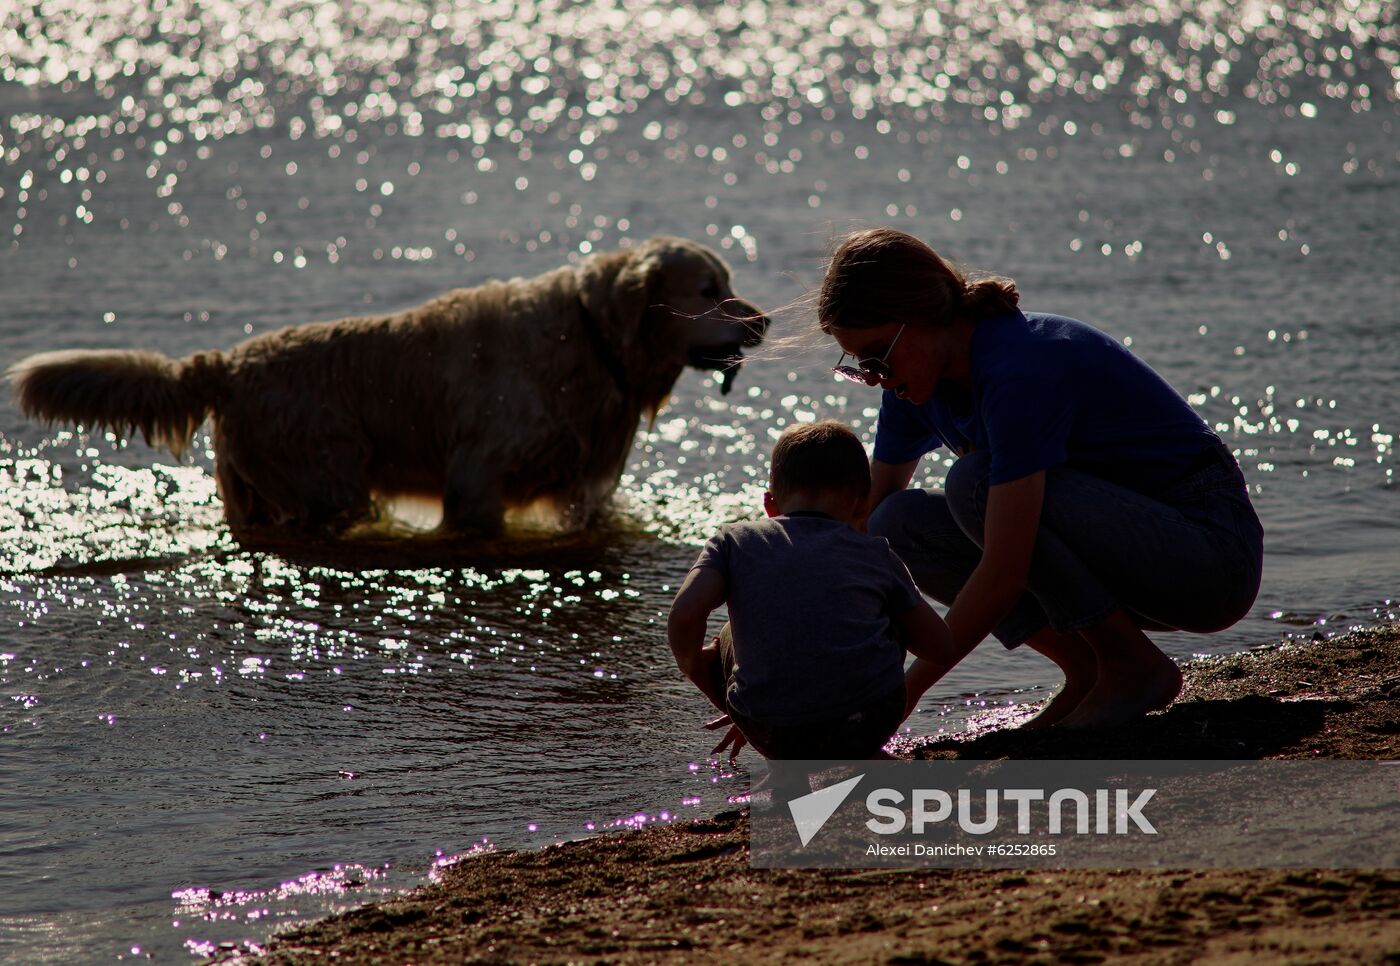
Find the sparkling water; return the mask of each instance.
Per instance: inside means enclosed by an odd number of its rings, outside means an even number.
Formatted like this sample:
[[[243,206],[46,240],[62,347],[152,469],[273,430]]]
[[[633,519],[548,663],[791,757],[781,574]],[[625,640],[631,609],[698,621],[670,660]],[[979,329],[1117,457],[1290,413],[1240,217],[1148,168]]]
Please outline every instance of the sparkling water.
[[[1014,276],[1028,308],[1085,318],[1122,340],[1166,376],[1238,452],[1268,534],[1265,582],[1253,614],[1226,633],[1157,638],[1178,659],[1392,618],[1400,542],[1393,450],[1400,414],[1395,348],[1400,196],[1400,36],[1393,2],[1125,2],[1101,11],[1063,2],[654,2],[82,2],[45,0],[0,15],[0,363],[52,348],[135,346],[182,356],[298,322],[393,310],[486,278],[528,275],[663,232],[704,240],[729,258],[740,294],[775,312],[774,337],[722,397],[712,377],[688,371],[655,424],[639,431],[607,533],[481,549],[466,559],[420,560],[381,549],[323,559],[242,551],[223,526],[207,437],[181,462],[140,443],[33,424],[0,402],[0,960],[189,959],[424,880],[442,859],[475,850],[526,845],[721,810],[746,781],[708,758],[707,708],[676,671],[663,637],[666,606],[699,544],[721,522],[759,513],[768,448],[788,423],[833,416],[871,434],[877,393],[830,377],[837,351],[809,333],[824,256],[846,229],[888,222],[915,233],[965,264]],[[909,724],[914,734],[982,727],[1057,683],[1047,661],[987,645],[938,685]],[[936,486],[947,464],[929,457],[917,479]]]

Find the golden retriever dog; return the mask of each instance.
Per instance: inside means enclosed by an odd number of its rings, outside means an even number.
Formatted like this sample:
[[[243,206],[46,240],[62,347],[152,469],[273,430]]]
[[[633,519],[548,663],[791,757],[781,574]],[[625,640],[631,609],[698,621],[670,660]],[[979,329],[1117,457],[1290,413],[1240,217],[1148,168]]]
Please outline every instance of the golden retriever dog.
[[[28,416],[128,434],[139,428],[149,443],[181,455],[206,417],[211,417],[217,479],[227,520],[236,538],[274,531],[294,536],[331,537],[378,515],[382,500],[428,497],[441,500],[443,533],[490,536],[501,530],[504,511],[546,501],[574,529],[590,523],[615,489],[642,415],[654,418],[686,365],[720,371],[721,388],[729,391],[743,347],[759,344],[769,320],[732,292],[728,267],[712,250],[682,238],[657,237],[630,249],[601,253],[542,275],[454,290],[419,307],[390,315],[297,325],[254,337],[226,351],[199,352],[177,361],[152,351],[78,350],[35,354],[9,369],[20,407]]]

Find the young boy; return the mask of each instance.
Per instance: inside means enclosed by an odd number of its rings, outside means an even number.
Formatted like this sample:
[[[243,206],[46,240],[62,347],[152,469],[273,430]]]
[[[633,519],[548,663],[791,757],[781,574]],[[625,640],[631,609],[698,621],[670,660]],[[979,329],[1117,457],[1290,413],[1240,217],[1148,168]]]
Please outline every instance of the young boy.
[[[719,708],[727,713],[747,741],[767,759],[864,759],[877,755],[905,715],[904,649],[928,661],[947,664],[951,655],[947,627],[920,595],[907,570],[883,539],[860,534],[851,526],[863,515],[870,484],[869,463],[858,437],[840,422],[825,421],[789,428],[775,444],[764,506],[769,519],[728,524],[709,540],[685,578],[670,611],[667,636],[681,670]],[[717,645],[704,646],[707,617],[727,602],[731,633]]]

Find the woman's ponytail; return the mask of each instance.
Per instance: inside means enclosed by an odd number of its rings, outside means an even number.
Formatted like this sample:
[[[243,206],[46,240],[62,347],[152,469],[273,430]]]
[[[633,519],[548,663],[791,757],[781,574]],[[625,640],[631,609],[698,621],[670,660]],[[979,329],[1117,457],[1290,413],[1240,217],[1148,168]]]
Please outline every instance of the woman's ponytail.
[[[964,313],[975,320],[1010,313],[1017,308],[1020,296],[1014,282],[1010,278],[994,275],[977,275],[967,277],[962,300]]]

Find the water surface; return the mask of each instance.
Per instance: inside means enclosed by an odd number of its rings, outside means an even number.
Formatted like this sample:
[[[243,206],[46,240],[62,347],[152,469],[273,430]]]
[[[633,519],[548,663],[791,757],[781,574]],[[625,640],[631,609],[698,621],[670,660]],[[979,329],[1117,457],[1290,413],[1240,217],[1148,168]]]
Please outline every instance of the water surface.
[[[1392,617],[1400,562],[1393,450],[1400,394],[1393,358],[1400,62],[1394,3],[1127,3],[1101,11],[1045,0],[981,4],[547,2],[92,4],[48,0],[4,14],[0,40],[0,360],[68,347],[141,346],[180,356],[292,323],[404,308],[453,287],[538,271],[663,232],[707,240],[732,262],[738,291],[800,330],[830,242],[849,227],[892,222],[971,265],[1015,276],[1029,308],[1083,317],[1123,340],[1179,388],[1240,456],[1269,535],[1264,586],[1252,615],[1220,635],[1160,637],[1173,657],[1220,652]],[[688,372],[655,425],[638,433],[611,530],[577,541],[480,549],[446,561],[374,551],[352,559],[244,551],[223,528],[206,439],[183,462],[131,442],[34,425],[0,403],[0,960],[69,962],[148,954],[174,961],[263,938],[290,922],[422,881],[441,857],[723,809],[745,779],[709,762],[704,707],[674,671],[664,639],[664,609],[700,543],[720,522],[758,513],[770,442],[789,422],[834,416],[871,434],[876,395],[830,379],[831,351],[791,346],[745,365],[732,396]],[[962,728],[1056,683],[1047,662],[986,647],[940,684],[911,723],[915,733]],[[946,466],[927,459],[919,480],[936,485]]]

